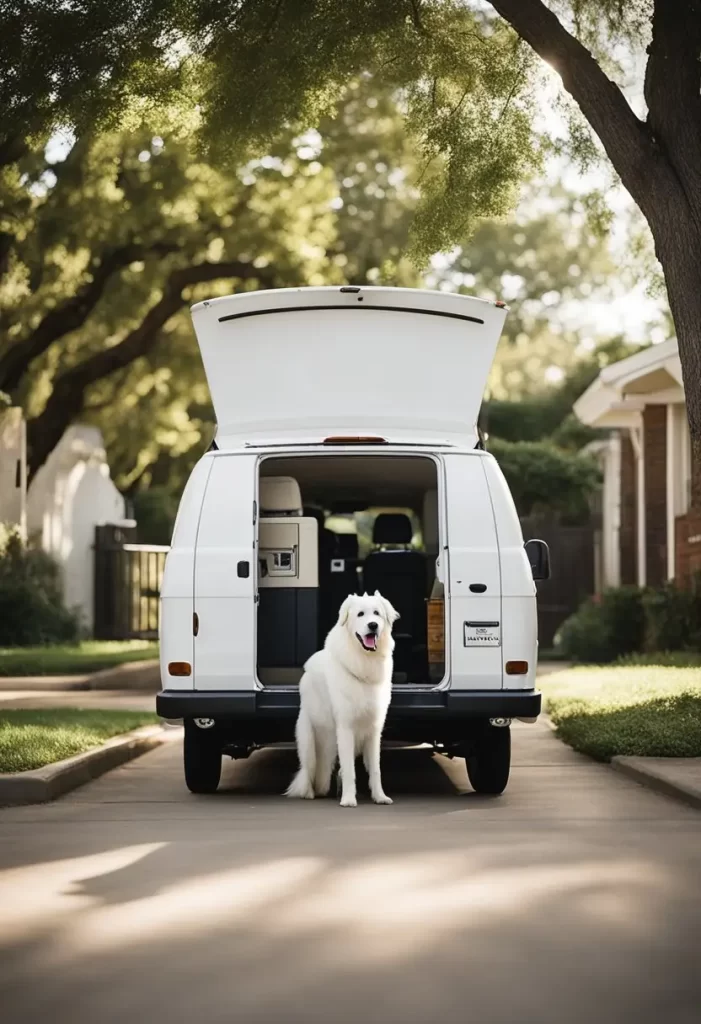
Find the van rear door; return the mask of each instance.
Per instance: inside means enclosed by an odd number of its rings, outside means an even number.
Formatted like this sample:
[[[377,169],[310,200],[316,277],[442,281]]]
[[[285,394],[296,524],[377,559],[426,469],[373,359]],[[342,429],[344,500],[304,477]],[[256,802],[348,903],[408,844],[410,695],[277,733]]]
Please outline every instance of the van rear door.
[[[502,688],[502,611],[500,561],[494,515],[482,457],[479,453],[445,454],[448,558],[448,574],[451,689],[493,690]]]
[[[197,633],[194,646],[194,688],[198,690],[241,690],[254,688],[256,619],[255,593],[257,576],[255,558],[257,457],[252,454],[221,454],[214,457],[204,497],[197,536],[194,578],[194,609],[197,620]]]
[[[481,401],[506,314],[501,304],[437,291],[362,286],[353,288],[309,288],[251,292],[204,301],[192,307],[192,315],[217,419],[217,440],[221,449],[286,441],[317,443],[332,436],[379,436],[390,442],[474,445]]]

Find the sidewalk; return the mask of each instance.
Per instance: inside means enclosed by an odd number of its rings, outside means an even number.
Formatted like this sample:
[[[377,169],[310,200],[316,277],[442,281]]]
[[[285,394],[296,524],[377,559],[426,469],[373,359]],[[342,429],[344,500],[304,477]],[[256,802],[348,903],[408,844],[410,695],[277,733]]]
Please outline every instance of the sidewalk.
[[[8,693],[36,693],[90,691],[121,691],[132,690],[155,694],[160,686],[160,668],[158,660],[151,660],[129,662],[89,674],[54,676],[0,677],[0,701],[5,699]]]
[[[619,756],[613,758],[611,764],[614,769],[646,787],[680,800],[692,806],[701,808],[701,758],[675,758],[629,757]]]
[[[0,713],[3,709],[18,708],[28,709],[59,708],[114,709],[146,711],[155,712],[155,688],[152,693],[141,690],[79,691],[37,691],[9,690],[0,692]]]

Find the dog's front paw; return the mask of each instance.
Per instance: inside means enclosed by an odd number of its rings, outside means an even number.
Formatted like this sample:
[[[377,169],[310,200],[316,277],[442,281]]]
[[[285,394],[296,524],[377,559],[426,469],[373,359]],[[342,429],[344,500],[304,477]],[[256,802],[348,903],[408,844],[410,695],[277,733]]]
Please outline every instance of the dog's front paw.
[[[343,796],[340,802],[340,806],[345,807],[357,807],[357,799],[354,795],[352,796]]]
[[[377,804],[389,805],[393,804],[393,800],[385,794],[382,793],[372,797],[373,801]]]

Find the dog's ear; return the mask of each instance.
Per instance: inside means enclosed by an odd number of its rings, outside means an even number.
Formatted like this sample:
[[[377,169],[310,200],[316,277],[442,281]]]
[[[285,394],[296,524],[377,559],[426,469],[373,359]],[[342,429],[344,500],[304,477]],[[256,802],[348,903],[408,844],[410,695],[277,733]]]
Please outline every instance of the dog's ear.
[[[389,601],[381,595],[379,591],[375,591],[375,596],[382,604],[385,617],[389,624],[392,625],[400,616]]]
[[[349,595],[340,606],[338,618],[338,624],[343,625],[347,623],[350,614],[354,599],[354,595]]]

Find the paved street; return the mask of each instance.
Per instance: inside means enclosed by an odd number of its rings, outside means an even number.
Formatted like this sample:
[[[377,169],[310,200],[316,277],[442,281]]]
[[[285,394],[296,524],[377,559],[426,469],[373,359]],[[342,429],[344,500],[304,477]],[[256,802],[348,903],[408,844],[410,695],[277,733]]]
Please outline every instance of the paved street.
[[[192,798],[182,787],[179,739],[49,806],[0,810],[0,1004],[3,1023],[102,1024],[131,1021],[284,1022],[466,1021],[547,1024],[691,1024],[698,1021],[701,991],[698,951],[701,932],[701,815],[571,753],[542,725],[514,729],[516,766],[506,795],[494,801],[469,793],[463,762],[434,758],[420,750],[385,753],[386,790],[397,799],[394,806],[342,810],[333,801],[293,804],[278,796],[294,768],[294,753],[270,750],[227,767],[224,791],[212,798]]]

